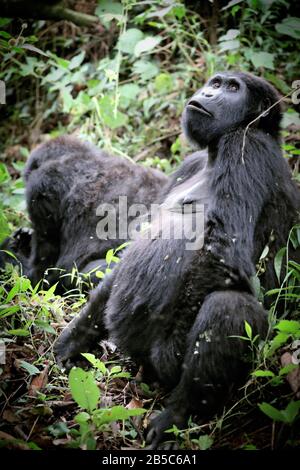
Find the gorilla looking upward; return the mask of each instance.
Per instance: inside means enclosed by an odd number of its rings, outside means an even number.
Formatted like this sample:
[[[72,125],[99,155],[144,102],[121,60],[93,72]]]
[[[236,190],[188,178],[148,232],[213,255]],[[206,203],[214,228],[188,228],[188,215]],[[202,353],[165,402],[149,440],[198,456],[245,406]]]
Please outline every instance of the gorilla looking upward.
[[[125,251],[120,262],[99,287],[92,293],[89,303],[61,334],[55,346],[58,362],[67,364],[80,353],[91,349],[96,341],[110,336],[120,349],[130,356],[171,392],[165,410],[151,422],[147,438],[154,448],[164,437],[164,431],[173,425],[184,426],[190,413],[195,412],[203,418],[209,417],[223,404],[231,389],[245,377],[249,368],[247,361],[248,343],[236,337],[245,335],[245,320],[251,325],[254,337],[264,338],[268,329],[267,313],[253,295],[250,279],[255,272],[255,265],[266,244],[271,240],[270,258],[285,244],[290,229],[299,218],[300,195],[281,152],[279,138],[281,114],[277,92],[264,80],[245,73],[218,73],[188,101],[183,114],[183,128],[188,138],[200,147],[208,146],[208,158],[205,164],[194,156],[185,160],[174,175],[162,202],[170,213],[175,206],[191,206],[198,201],[205,206],[204,246],[195,250],[186,250],[186,239],[141,238],[133,242]],[[271,261],[265,280],[265,287],[276,284]],[[260,117],[246,132],[246,125]]]
[[[70,137],[64,136],[50,141],[40,146],[32,152],[25,167],[26,197],[28,210],[33,229],[30,241],[30,233],[22,228],[3,244],[2,249],[11,250],[19,257],[24,272],[34,284],[42,279],[46,270],[51,267],[46,278],[50,285],[60,280],[60,285],[67,289],[73,286],[70,276],[65,276],[76,266],[79,272],[87,272],[97,268],[102,269],[106,268],[105,255],[109,249],[118,247],[128,239],[128,234],[120,234],[119,196],[126,196],[128,205],[142,203],[148,208],[169,179],[162,172],[135,164],[122,158],[111,156],[100,150],[93,145]],[[99,238],[96,233],[96,228],[101,218],[96,212],[99,204],[108,204],[115,207],[118,219],[116,223],[116,238]],[[2,264],[10,259],[2,255]],[[93,282],[100,280],[94,277]],[[129,222],[135,217],[131,216]]]

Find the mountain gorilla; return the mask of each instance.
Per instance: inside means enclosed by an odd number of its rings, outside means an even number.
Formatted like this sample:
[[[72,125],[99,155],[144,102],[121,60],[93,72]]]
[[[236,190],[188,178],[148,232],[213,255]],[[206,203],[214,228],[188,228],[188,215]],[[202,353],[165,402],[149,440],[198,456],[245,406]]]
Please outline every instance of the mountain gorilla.
[[[171,392],[165,410],[151,422],[147,439],[154,448],[164,437],[164,431],[173,425],[184,426],[190,413],[195,412],[203,418],[211,416],[224,402],[232,387],[244,379],[249,369],[248,359],[249,343],[237,337],[245,335],[245,321],[251,325],[253,338],[257,335],[264,339],[268,328],[267,313],[253,295],[250,277],[255,273],[255,265],[266,244],[271,243],[269,258],[285,243],[290,229],[299,218],[300,195],[281,152],[279,138],[279,128],[281,113],[276,91],[264,80],[245,73],[218,73],[188,101],[183,114],[183,128],[188,138],[200,147],[208,146],[208,158],[205,165],[194,157],[186,159],[173,177],[162,205],[170,216],[164,218],[163,224],[180,219],[172,218],[178,207],[188,206],[193,209],[197,202],[205,206],[204,245],[194,250],[186,249],[186,238],[143,237],[133,242],[124,252],[121,261],[99,287],[92,293],[89,303],[61,334],[55,346],[57,361],[67,366],[80,353],[91,349],[95,342],[109,335],[122,350],[144,366],[145,374],[149,373]],[[271,261],[266,285],[274,280]],[[246,131],[246,125],[259,116],[260,118]],[[155,226],[155,218],[150,225]]]
[[[26,191],[27,206],[33,230],[30,238],[28,233],[25,237],[24,230],[20,230],[3,244],[2,249],[11,249],[20,259],[24,272],[34,284],[42,279],[46,270],[50,269],[46,277],[50,285],[58,281],[66,289],[72,287],[71,277],[61,274],[70,273],[75,265],[79,272],[85,273],[96,268],[106,269],[105,256],[109,249],[118,247],[128,239],[128,234],[118,232],[121,220],[117,219],[116,238],[99,238],[96,234],[96,227],[101,219],[100,215],[105,218],[105,214],[96,213],[98,206],[108,204],[115,207],[117,218],[119,218],[119,196],[126,196],[128,205],[143,203],[148,209],[168,180],[162,172],[132,163],[122,158],[110,156],[89,143],[65,136],[50,141],[40,146],[31,153],[24,172]],[[25,258],[20,246],[27,243],[27,255]],[[8,256],[2,255],[2,265],[9,260]],[[94,277],[93,282],[100,281]],[[135,217],[131,216],[129,222]]]

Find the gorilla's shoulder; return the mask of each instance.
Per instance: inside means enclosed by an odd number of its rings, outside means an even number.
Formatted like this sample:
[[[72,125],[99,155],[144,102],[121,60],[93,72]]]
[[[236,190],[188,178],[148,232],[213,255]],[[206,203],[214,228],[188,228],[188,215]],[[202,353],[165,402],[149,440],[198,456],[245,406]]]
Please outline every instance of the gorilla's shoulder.
[[[188,179],[203,169],[206,165],[208,157],[208,150],[199,150],[189,155],[185,158],[181,164],[173,174],[172,177],[171,185],[174,186],[178,184],[184,180]]]
[[[185,169],[185,170],[189,169],[198,171],[202,169],[206,165],[208,157],[208,151],[209,150],[205,149],[203,150],[199,150],[194,152],[186,157],[183,162],[182,165]]]

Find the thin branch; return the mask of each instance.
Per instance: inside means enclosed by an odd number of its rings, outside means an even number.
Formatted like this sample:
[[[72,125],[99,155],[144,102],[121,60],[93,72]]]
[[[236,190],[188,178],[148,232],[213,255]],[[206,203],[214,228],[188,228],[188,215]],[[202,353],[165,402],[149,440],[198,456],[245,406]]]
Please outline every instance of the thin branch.
[[[15,0],[11,1],[5,0],[0,0],[0,4],[1,16],[11,18],[15,18],[19,17],[23,19],[31,18],[34,19],[44,19],[63,20],[70,21],[80,26],[89,26],[98,22],[99,22],[99,18],[96,16],[83,13],[64,7],[64,4],[59,0],[48,0],[44,2],[28,0],[29,1],[21,0]]]
[[[241,159],[242,157],[242,163],[245,164],[244,156],[246,140],[246,135],[251,125],[255,123],[256,122],[274,107],[278,104],[282,102],[283,100],[296,92],[300,90],[300,86],[299,88],[293,89],[287,94],[274,103],[268,108],[265,110],[247,125],[245,129],[243,137],[242,152]]]

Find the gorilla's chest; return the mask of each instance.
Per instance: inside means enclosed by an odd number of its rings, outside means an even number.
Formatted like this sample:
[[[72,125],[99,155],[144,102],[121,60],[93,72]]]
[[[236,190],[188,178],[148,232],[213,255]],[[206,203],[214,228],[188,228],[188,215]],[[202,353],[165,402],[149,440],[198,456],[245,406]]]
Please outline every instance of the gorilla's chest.
[[[193,204],[202,205],[206,211],[210,202],[210,189],[211,169],[205,168],[200,171],[194,175],[180,183],[175,186],[170,192],[166,198],[163,204],[166,209],[171,210],[175,208],[181,207]]]

